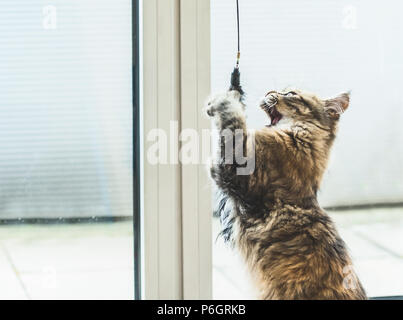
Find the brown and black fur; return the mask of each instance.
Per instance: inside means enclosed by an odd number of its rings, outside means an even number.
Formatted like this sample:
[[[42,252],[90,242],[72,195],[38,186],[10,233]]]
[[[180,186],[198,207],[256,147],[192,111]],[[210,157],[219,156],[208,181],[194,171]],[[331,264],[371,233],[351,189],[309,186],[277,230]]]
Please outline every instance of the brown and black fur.
[[[349,94],[344,94],[332,99],[323,100],[311,94],[299,91],[281,92],[272,91],[268,93],[260,106],[272,120],[272,124],[252,134],[247,131],[241,95],[236,91],[231,91],[211,99],[207,107],[207,114],[213,119],[218,131],[242,129],[244,139],[242,146],[234,146],[236,152],[248,152],[248,139],[255,139],[255,169],[250,175],[238,175],[236,169],[242,165],[226,163],[223,156],[224,140],[221,136],[218,158],[210,167],[210,173],[220,192],[218,207],[223,228],[222,235],[239,250],[245,260],[258,287],[261,299],[366,299],[366,294],[351,266],[352,263],[345,244],[338,234],[332,221],[317,202],[317,192],[327,165],[330,150],[334,140],[340,115],[349,106]],[[280,114],[282,119],[277,123]]]

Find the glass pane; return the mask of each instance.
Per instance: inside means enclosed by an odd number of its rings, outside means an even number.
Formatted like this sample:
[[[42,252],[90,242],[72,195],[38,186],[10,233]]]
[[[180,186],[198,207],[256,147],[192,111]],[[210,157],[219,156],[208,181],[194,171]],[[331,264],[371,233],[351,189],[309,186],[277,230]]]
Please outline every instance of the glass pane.
[[[348,90],[352,91],[350,107],[341,120],[338,135],[319,195],[319,201],[322,207],[334,209],[328,212],[334,219],[342,236],[351,250],[358,274],[369,296],[403,295],[403,278],[400,271],[403,267],[403,172],[400,167],[403,162],[403,128],[400,123],[403,118],[401,86],[403,79],[403,65],[401,60],[403,46],[396,38],[403,30],[403,22],[399,17],[403,4],[398,1],[391,1],[386,5],[378,1],[324,1],[296,0],[274,1],[255,0],[251,1],[240,1],[241,27],[241,81],[246,94],[248,125],[257,129],[268,123],[257,102],[266,92],[292,86],[313,92],[323,97],[328,97]],[[234,0],[212,1],[212,92],[219,92],[227,89],[236,54],[236,9]],[[215,298],[245,298],[249,282],[242,275],[242,263],[231,260],[233,252],[218,244],[215,248]],[[219,231],[219,224],[217,220],[215,230]]]
[[[0,5],[0,220],[0,298],[37,299],[132,299],[134,293],[133,264],[133,210],[132,111],[132,4],[130,0],[117,1],[101,0],[95,2],[88,0],[75,1],[61,0],[56,3],[33,0],[3,0]]]

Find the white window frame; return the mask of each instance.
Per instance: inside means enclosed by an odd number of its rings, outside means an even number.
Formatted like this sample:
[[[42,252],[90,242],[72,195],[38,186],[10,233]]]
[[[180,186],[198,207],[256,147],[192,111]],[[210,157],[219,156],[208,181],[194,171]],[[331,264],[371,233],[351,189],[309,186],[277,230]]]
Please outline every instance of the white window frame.
[[[152,143],[147,140],[147,133],[154,128],[160,128],[169,133],[170,120],[177,120],[179,124],[179,131],[184,128],[198,129],[200,138],[202,130],[210,128],[209,121],[202,114],[202,109],[205,99],[210,93],[210,0],[144,0],[142,4],[142,125],[142,167],[143,171],[142,200],[142,299],[212,299],[212,230],[211,192],[209,179],[204,164],[193,165],[165,164],[151,165],[147,160],[147,149]],[[180,145],[174,149],[175,155],[179,153]]]

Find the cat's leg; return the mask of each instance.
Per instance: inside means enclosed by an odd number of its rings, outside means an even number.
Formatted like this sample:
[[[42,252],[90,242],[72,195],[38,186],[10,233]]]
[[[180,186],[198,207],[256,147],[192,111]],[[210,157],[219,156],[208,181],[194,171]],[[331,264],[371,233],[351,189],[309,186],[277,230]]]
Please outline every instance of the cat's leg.
[[[217,129],[221,132],[226,129],[233,130],[239,129],[246,130],[245,112],[244,114],[245,106],[241,100],[241,94],[237,91],[233,90],[222,94],[217,95],[212,98],[208,101],[206,109],[207,115],[214,118],[214,122]]]
[[[244,110],[245,106],[241,100],[241,95],[236,91],[228,91],[228,92],[214,97],[209,101],[206,110],[207,114],[213,118],[214,122],[219,138],[217,157],[211,165],[210,170],[211,176],[220,189],[232,197],[240,200],[244,202],[249,191],[249,186],[250,176],[253,174],[255,165],[254,160],[254,137],[247,130]]]

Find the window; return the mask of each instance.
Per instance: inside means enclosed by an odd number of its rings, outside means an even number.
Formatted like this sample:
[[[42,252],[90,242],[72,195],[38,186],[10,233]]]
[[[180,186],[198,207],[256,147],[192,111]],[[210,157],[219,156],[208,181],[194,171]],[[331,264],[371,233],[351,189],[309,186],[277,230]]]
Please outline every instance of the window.
[[[357,272],[369,296],[389,296],[402,294],[403,278],[399,273],[402,268],[403,228],[403,172],[400,167],[403,161],[402,128],[400,124],[403,114],[401,88],[403,73],[401,59],[403,47],[395,36],[401,32],[403,25],[398,16],[403,6],[399,1],[392,1],[386,5],[376,1],[299,1],[295,0],[277,1],[240,1],[241,27],[241,68],[243,87],[247,94],[247,112],[249,126],[258,128],[264,125],[265,119],[257,106],[257,101],[268,90],[294,86],[314,92],[324,97],[351,90],[352,96],[350,107],[342,120],[328,169],[319,196],[320,204],[326,208],[335,221],[342,236],[350,249]],[[212,36],[212,91],[217,92],[227,89],[236,51],[236,18],[235,0],[211,1]],[[219,243],[214,248],[214,298],[246,298],[249,290],[243,290],[249,283],[244,277],[244,271],[234,255]],[[215,232],[220,228],[215,220]]]
[[[0,83],[0,269],[0,298],[36,299],[134,299],[134,291],[139,292],[139,220],[138,111],[138,1],[88,1],[19,1],[3,0],[0,5]],[[133,216],[136,231],[133,235]]]

